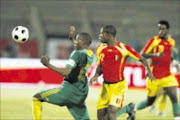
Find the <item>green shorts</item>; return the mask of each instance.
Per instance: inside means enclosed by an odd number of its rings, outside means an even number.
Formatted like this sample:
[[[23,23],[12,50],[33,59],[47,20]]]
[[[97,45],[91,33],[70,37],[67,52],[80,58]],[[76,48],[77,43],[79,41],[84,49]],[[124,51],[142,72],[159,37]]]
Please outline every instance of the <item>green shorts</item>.
[[[70,83],[66,81],[64,81],[61,87],[50,89],[43,91],[40,92],[41,96],[45,102],[46,102],[61,106],[67,106],[68,109],[74,118],[76,120],[90,120],[87,108],[85,104],[85,100],[87,96],[88,92],[88,91],[82,94],[83,93],[79,91],[77,87]]]

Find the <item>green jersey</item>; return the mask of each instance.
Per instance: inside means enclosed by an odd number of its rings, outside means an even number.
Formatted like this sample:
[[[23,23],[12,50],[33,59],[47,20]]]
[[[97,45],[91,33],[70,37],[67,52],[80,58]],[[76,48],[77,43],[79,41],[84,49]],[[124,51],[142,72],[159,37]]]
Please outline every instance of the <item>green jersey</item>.
[[[84,49],[82,50],[75,50],[71,53],[68,64],[65,66],[73,69],[72,70],[70,74],[64,78],[64,80],[74,84],[75,85],[80,86],[78,87],[88,84],[88,70],[93,62],[94,56],[92,51],[90,50]]]
[[[176,48],[173,48],[172,51],[172,55],[174,59],[178,62],[179,62],[179,58],[178,51]]]
[[[90,50],[85,49],[81,50],[74,50],[70,56],[68,64],[65,66],[73,69],[72,70],[70,74],[64,78],[64,80],[61,86],[61,87],[50,89],[43,91],[42,90],[40,94],[42,98],[45,102],[46,102],[62,106],[67,106],[67,107],[69,111],[72,115],[75,120],[90,120],[87,107],[86,108],[85,100],[88,94],[88,78],[87,74],[88,70],[93,62],[94,56],[92,51]]]

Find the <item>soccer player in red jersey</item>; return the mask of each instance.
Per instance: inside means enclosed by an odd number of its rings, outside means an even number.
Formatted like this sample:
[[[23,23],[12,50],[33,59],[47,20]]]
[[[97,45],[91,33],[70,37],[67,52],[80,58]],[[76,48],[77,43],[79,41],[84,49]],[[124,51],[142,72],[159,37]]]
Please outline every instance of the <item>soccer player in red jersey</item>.
[[[133,120],[134,120],[134,103],[131,103],[123,107],[124,97],[127,90],[127,84],[123,74],[124,68],[124,66],[126,62],[126,58],[130,56],[131,57],[142,62],[143,65],[147,68],[148,72],[148,76],[152,79],[154,79],[149,66],[146,60],[137,52],[131,47],[120,42],[116,41],[115,37],[116,33],[116,29],[115,27],[111,25],[106,25],[108,26],[103,27],[100,32],[99,38],[102,43],[102,44],[98,46],[97,50],[98,64],[95,75],[91,78],[90,83],[91,85],[95,80],[96,82],[98,78],[102,73],[103,75],[104,81],[101,87],[101,91],[97,107],[97,114],[98,120],[107,120],[105,119],[111,120],[115,120],[117,112],[120,110],[120,114],[127,113],[129,114],[128,119]]]
[[[146,58],[151,58],[151,66],[152,72],[154,76],[157,80],[152,82],[148,78],[147,80],[147,84],[148,96],[147,100],[142,101],[136,106],[136,110],[139,110],[147,107],[148,106],[152,105],[156,98],[157,94],[159,90],[164,89],[166,93],[170,98],[173,105],[173,110],[174,118],[176,119],[180,119],[180,108],[178,103],[176,87],[178,86],[178,84],[177,80],[173,74],[172,75],[170,71],[171,55],[171,51],[174,46],[175,46],[175,40],[168,36],[168,31],[170,27],[169,23],[167,21],[161,20],[163,21],[159,21],[158,25],[159,29],[159,34],[153,38],[149,40],[145,46],[142,50],[142,56],[144,56]]]

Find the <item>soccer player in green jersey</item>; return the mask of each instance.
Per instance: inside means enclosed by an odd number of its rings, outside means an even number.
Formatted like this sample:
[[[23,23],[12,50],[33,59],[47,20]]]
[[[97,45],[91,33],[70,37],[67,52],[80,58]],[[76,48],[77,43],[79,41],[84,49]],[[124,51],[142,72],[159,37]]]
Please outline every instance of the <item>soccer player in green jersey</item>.
[[[89,116],[87,106],[86,108],[85,100],[88,94],[88,80],[87,73],[89,68],[93,62],[94,56],[93,57],[93,52],[89,49],[90,43],[91,45],[92,40],[89,34],[84,32],[77,34],[75,41],[74,39],[75,27],[71,25],[70,30],[70,40],[72,40],[72,43],[75,49],[71,54],[68,62],[65,68],[58,68],[51,64],[48,56],[42,56],[41,59],[41,63],[45,66],[57,73],[65,77],[61,86],[61,87],[51,89],[43,91],[39,93],[36,93],[33,97],[33,115],[35,120],[41,120],[42,106],[42,102],[46,102],[60,106],[67,106],[68,109],[71,114],[75,120],[90,120]]]

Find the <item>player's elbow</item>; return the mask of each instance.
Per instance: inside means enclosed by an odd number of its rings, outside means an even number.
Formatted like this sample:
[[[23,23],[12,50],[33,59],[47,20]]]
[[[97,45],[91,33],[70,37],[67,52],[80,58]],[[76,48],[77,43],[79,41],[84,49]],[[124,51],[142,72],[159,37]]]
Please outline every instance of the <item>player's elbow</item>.
[[[72,69],[70,68],[65,68],[61,75],[66,76],[67,76],[71,73]]]

